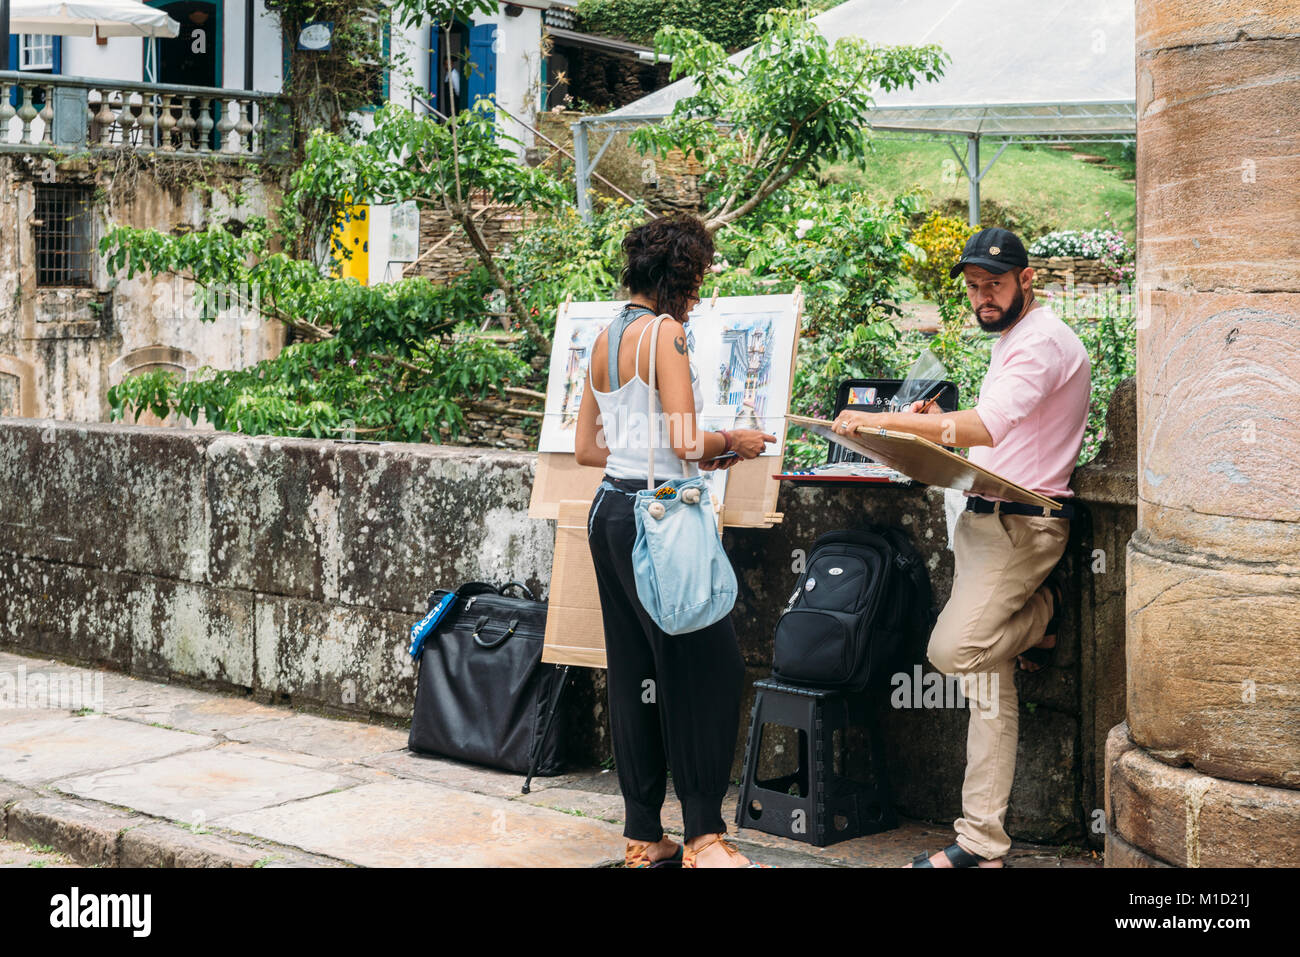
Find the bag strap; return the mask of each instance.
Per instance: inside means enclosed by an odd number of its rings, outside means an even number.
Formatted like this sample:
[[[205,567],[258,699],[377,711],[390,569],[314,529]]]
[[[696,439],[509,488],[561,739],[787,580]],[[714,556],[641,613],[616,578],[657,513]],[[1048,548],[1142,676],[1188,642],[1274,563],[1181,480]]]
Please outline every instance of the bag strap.
[[[513,587],[522,591],[528,600],[536,601],[532,591],[522,582],[516,580],[512,580],[500,588],[500,594],[504,596],[507,591]]]
[[[648,472],[647,489],[652,491],[655,487],[654,470],[654,452],[658,436],[657,424],[654,414],[654,397],[657,389],[656,374],[657,343],[661,325],[664,319],[674,319],[671,315],[664,313],[656,317],[652,324],[651,346],[648,375],[647,421],[649,425]],[[683,477],[691,477],[686,463],[683,459],[681,463]]]
[[[641,315],[647,313],[653,314],[653,310],[629,302],[611,324],[607,337],[607,353],[609,376],[609,391],[617,391],[621,384],[618,369],[619,350],[622,338],[630,324]]]

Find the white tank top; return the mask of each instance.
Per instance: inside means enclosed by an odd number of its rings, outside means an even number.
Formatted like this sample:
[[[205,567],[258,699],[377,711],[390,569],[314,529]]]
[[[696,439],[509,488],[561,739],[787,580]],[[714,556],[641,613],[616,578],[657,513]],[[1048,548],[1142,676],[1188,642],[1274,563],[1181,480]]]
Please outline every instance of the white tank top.
[[[649,473],[648,450],[653,439],[655,446],[655,484],[669,479],[700,474],[697,465],[677,458],[673,449],[657,391],[653,398],[649,397],[650,388],[639,375],[639,353],[645,335],[654,325],[649,322],[641,333],[636,352],[636,370],[631,380],[611,392],[600,392],[591,381],[587,384],[596,399],[600,413],[598,424],[602,427],[609,454],[604,472],[614,478],[646,481]],[[691,360],[690,371],[695,413],[698,418],[704,406],[696,368]],[[650,429],[647,414],[648,399],[652,403],[654,430]]]

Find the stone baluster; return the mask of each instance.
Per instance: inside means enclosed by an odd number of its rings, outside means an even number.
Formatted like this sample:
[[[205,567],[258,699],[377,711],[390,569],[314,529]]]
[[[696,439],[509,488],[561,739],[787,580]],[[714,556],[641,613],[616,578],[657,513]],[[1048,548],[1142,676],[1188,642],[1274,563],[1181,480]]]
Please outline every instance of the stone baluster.
[[[218,140],[218,152],[237,152],[238,150],[232,149],[231,140],[231,134],[236,124],[231,115],[231,106],[237,106],[238,101],[229,101],[222,99],[217,101],[220,109],[220,119],[217,124]]]
[[[173,95],[163,99],[159,123],[161,144],[162,150],[169,152],[175,151],[176,145],[173,139],[173,132],[177,126],[178,121],[174,111],[178,106],[179,96]]]
[[[10,125],[12,120],[16,115],[16,111],[10,101],[11,83],[0,83],[0,143],[11,143]]]
[[[159,142],[157,134],[158,117],[154,109],[155,94],[147,93],[142,96],[141,112],[138,120],[138,124],[141,131],[140,141],[142,146],[149,147],[156,147]]]
[[[212,113],[214,100],[210,98],[201,98],[199,101],[201,105],[197,121],[196,149],[201,152],[211,151],[211,135],[214,125]]]
[[[238,100],[238,119],[235,126],[239,139],[239,152],[252,154],[256,152],[253,136],[254,127],[250,117],[253,106],[252,101]]]
[[[187,96],[178,97],[182,101],[181,113],[177,125],[180,135],[180,152],[194,152],[193,132],[197,125],[191,112],[191,108],[195,98]]]
[[[22,123],[19,143],[24,144],[33,144],[31,129],[32,122],[38,114],[32,102],[33,92],[31,88],[25,85],[19,85],[20,94],[22,99],[22,106],[17,111]]]
[[[53,87],[46,87],[45,92],[45,97],[39,116],[42,122],[41,144],[46,145],[53,145],[54,97],[54,91]]]
[[[98,125],[100,146],[111,146],[116,117],[110,103],[113,91],[106,89],[100,89],[101,98],[98,112],[95,117],[95,121]]]
[[[97,124],[97,111],[99,101],[95,99],[96,95],[102,97],[102,91],[92,88],[87,88],[86,120],[88,132],[87,144],[93,144],[98,140]]]
[[[120,109],[118,115],[118,124],[121,131],[121,143],[123,147],[133,143],[132,129],[136,126],[136,114],[134,110],[134,105],[131,101],[131,94],[123,92]]]

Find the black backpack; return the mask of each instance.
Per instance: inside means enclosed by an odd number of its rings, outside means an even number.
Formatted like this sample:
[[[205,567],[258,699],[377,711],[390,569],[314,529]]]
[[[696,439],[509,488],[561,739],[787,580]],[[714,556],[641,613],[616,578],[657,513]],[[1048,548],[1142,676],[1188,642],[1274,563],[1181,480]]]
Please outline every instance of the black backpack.
[[[901,529],[871,526],[860,530],[839,530],[818,537],[792,595],[775,628],[773,676],[783,681],[833,690],[858,691],[888,683],[891,672],[920,658],[935,620],[931,587],[922,558]]]

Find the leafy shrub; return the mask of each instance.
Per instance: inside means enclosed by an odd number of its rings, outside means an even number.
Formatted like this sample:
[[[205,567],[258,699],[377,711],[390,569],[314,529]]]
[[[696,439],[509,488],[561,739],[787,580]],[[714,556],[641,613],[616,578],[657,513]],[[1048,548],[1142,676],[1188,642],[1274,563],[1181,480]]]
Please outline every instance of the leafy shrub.
[[[1135,318],[1131,315],[1107,314],[1093,321],[1086,320],[1070,323],[1087,349],[1091,363],[1091,392],[1088,423],[1079,460],[1080,464],[1091,460],[1106,437],[1105,416],[1115,389],[1122,379],[1136,375]]]
[[[919,291],[928,299],[938,302],[952,295],[955,281],[949,277],[949,271],[961,254],[967,240],[980,227],[972,227],[963,220],[933,212],[911,235],[911,242],[921,254],[904,258],[904,265],[916,282]]]
[[[904,257],[916,251],[907,240],[908,222],[920,203],[919,195],[910,192],[889,203],[877,203],[845,186],[833,185],[819,188],[805,179],[780,192],[751,217],[716,234],[723,261],[735,262],[751,276],[778,280],[766,292],[788,292],[800,284],[805,299],[804,334],[809,337],[846,334],[876,312],[885,316],[898,313],[899,283],[904,278]]]
[[[581,301],[615,299],[620,296],[620,274],[623,264],[621,242],[629,230],[645,222],[647,215],[645,208],[617,201],[604,204],[588,223],[582,221],[575,207],[569,206],[541,216],[514,237],[498,256],[505,272],[518,289],[531,313],[548,335],[553,332],[556,306],[568,297]]]
[[[721,45],[729,51],[739,50],[751,44],[757,35],[758,19],[771,7],[798,5],[774,0],[646,0],[581,0],[577,9],[583,30],[597,35],[620,36],[634,42],[652,44],[655,33],[661,26],[670,25],[695,29],[708,39]]]

